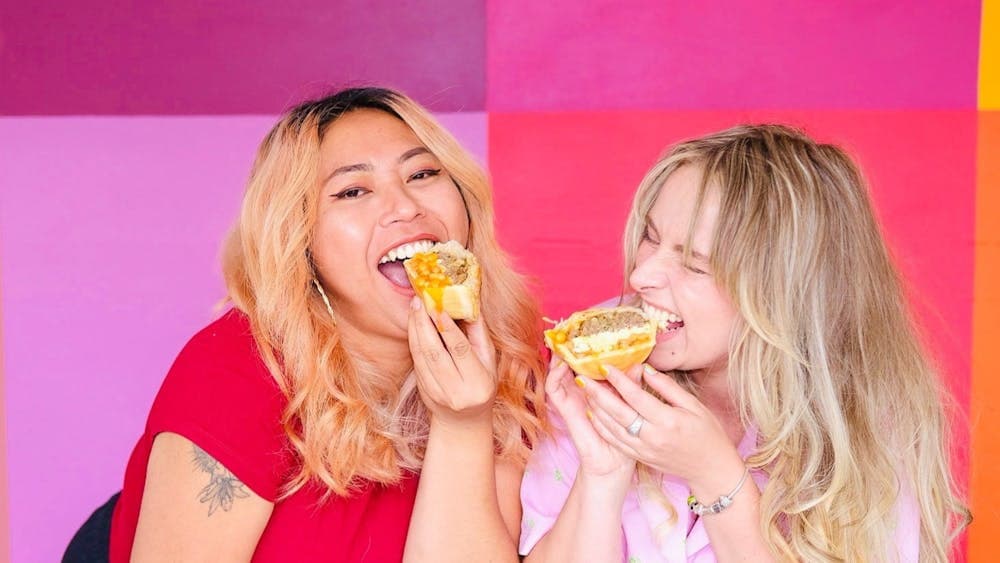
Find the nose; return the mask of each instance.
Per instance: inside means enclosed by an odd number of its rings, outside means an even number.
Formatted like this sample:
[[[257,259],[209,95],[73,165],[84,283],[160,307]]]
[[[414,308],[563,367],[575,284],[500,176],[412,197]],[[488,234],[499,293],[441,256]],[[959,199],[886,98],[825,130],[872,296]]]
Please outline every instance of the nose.
[[[640,294],[647,291],[670,287],[670,272],[671,266],[669,258],[660,252],[654,252],[637,258],[635,266],[629,277],[629,284],[633,291]]]
[[[424,208],[417,198],[400,182],[395,182],[394,185],[388,185],[382,190],[385,198],[385,209],[380,221],[381,226],[387,226],[397,222],[408,222],[424,215]]]

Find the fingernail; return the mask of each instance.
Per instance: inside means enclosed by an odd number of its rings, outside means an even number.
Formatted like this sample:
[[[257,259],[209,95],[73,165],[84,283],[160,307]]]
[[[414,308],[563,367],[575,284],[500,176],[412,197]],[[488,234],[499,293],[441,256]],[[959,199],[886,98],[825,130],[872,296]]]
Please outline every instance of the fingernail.
[[[419,310],[421,306],[421,303],[420,298],[415,296],[411,300],[411,309],[415,310]]]
[[[574,378],[575,383],[581,388],[584,388],[586,384],[584,380],[580,377],[578,376]]]
[[[648,364],[644,364],[643,367],[643,371],[646,376],[655,376],[659,375],[657,371]]]
[[[599,373],[604,376],[607,377],[609,373],[609,371],[606,365],[602,364],[598,366]]]

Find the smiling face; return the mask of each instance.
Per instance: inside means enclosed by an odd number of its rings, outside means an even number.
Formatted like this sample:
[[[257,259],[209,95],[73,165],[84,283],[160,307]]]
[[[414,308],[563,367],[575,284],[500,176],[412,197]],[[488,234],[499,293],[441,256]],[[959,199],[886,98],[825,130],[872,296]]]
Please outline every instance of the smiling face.
[[[409,301],[414,295],[402,267],[401,259],[430,242],[452,240],[467,245],[469,221],[461,193],[437,157],[430,152],[403,121],[388,113],[371,109],[358,109],[345,114],[328,126],[320,147],[320,196],[311,252],[317,272],[330,297],[340,332],[405,341]]]
[[[629,278],[629,285],[641,299],[643,309],[661,323],[656,346],[647,362],[660,371],[676,370],[713,372],[726,370],[730,337],[738,318],[735,308],[714,280],[711,270],[709,256],[720,205],[718,190],[710,186],[706,193],[687,249],[689,230],[694,214],[701,182],[701,169],[689,164],[680,167],[668,176],[646,218],[646,228],[635,254],[637,263]],[[685,249],[691,257],[685,262]]]

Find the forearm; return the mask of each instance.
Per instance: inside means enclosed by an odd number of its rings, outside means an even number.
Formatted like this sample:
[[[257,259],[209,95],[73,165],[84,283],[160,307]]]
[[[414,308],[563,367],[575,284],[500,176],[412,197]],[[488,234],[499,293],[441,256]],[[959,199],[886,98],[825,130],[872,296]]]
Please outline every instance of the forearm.
[[[765,562],[776,561],[761,532],[760,517],[760,494],[752,478],[748,477],[733,499],[733,504],[716,514],[706,514],[701,517],[717,560],[721,563],[748,562]],[[728,486],[731,490],[733,481],[729,480],[729,485],[722,485],[723,480],[717,480],[712,485],[692,484],[692,493],[702,502],[710,504],[716,501],[720,494],[728,494],[728,490],[720,489],[720,486]]]
[[[621,517],[623,504],[631,479],[631,471],[611,477],[597,478],[590,477],[582,472],[578,474],[567,499],[553,527],[539,542],[525,559],[526,563],[536,562],[553,563],[585,561],[602,562],[620,562],[623,554]]]
[[[408,562],[439,561],[517,561],[516,538],[512,538],[504,522],[497,495],[496,474],[491,417],[453,428],[432,420],[428,443],[407,539],[404,560]]]

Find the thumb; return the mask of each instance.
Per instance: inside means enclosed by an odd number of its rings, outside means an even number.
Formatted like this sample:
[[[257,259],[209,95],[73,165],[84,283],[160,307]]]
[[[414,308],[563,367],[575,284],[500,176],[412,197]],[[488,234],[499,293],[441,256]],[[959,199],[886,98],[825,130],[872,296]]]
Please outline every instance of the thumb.
[[[495,368],[496,360],[496,349],[481,316],[476,321],[464,321],[466,335],[473,350],[480,361],[484,366],[491,370]]]
[[[643,364],[643,379],[647,385],[659,394],[662,399],[672,406],[679,407],[692,412],[696,411],[702,408],[700,401],[680,385],[671,375],[662,373],[656,370],[647,364]]]

